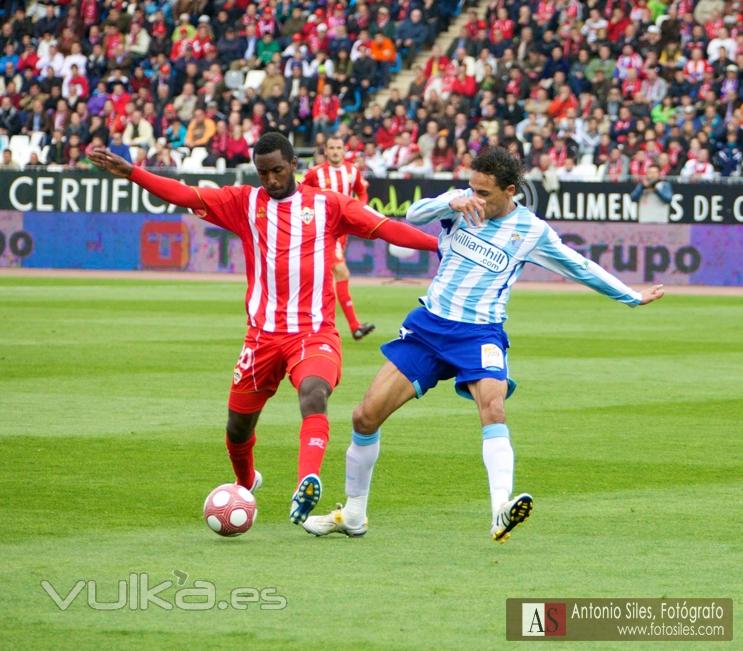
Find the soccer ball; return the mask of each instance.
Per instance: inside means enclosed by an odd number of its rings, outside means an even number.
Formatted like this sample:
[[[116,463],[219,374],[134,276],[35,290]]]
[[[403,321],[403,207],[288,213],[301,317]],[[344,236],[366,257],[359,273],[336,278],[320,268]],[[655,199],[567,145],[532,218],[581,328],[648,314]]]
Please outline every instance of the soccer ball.
[[[223,484],[212,490],[205,500],[203,510],[205,520],[210,529],[222,536],[236,536],[247,532],[255,522],[257,515],[257,508],[255,498],[247,488],[234,484]]]

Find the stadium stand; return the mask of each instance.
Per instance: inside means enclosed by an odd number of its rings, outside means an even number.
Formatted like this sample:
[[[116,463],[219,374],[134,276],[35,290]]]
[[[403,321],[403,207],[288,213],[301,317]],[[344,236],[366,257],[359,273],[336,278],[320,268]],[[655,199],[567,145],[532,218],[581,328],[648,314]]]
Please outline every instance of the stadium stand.
[[[546,0],[464,3],[455,1],[317,2],[226,0],[58,0],[54,2],[4,0],[0,2],[0,149],[5,150],[0,168],[45,165],[52,169],[89,167],[86,150],[102,143],[139,165],[197,170],[205,166],[222,169],[248,163],[252,144],[267,130],[281,131],[310,153],[331,132],[339,132],[348,143],[348,154],[366,174],[467,178],[471,157],[487,145],[500,144],[522,156],[532,179],[626,180],[642,176],[651,162],[659,163],[662,175],[696,179],[739,176],[743,157],[742,102],[743,39],[741,3],[728,0]]]

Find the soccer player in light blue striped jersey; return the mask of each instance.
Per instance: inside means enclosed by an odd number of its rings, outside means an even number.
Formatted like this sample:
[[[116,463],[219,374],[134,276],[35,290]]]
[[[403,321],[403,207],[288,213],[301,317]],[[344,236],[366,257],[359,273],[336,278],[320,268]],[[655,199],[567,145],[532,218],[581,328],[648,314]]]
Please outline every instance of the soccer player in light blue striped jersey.
[[[564,245],[551,227],[514,199],[520,182],[520,162],[502,148],[485,151],[475,159],[469,190],[453,190],[435,198],[418,200],[410,208],[406,218],[417,225],[439,220],[442,228],[438,243],[442,257],[438,271],[419,307],[411,312],[402,324],[399,338],[381,346],[387,360],[353,414],[353,436],[346,458],[346,504],[328,515],[311,517],[302,525],[309,532],[319,536],[335,532],[355,537],[367,533],[366,509],[373,468],[379,453],[380,426],[395,411],[411,398],[420,397],[440,380],[454,378],[457,393],[476,402],[482,424],[482,454],[488,477],[492,511],[491,537],[504,543],[514,528],[529,517],[534,501],[527,492],[511,497],[514,462],[509,430],[505,422],[505,401],[516,388],[508,373],[508,338],[503,328],[510,291],[528,261],[580,282],[613,299],[633,307],[660,299],[664,292],[662,284],[637,292],[591,261]]]

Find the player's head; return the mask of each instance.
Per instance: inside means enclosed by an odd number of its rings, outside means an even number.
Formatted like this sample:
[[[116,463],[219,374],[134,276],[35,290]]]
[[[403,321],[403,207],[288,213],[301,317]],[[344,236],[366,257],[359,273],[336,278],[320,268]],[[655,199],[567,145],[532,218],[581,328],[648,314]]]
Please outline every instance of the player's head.
[[[652,162],[647,168],[647,173],[646,175],[649,182],[653,183],[657,182],[660,178],[660,166]]]
[[[255,145],[253,153],[254,163],[262,185],[273,199],[282,199],[292,194],[296,189],[295,173],[297,164],[294,150],[292,145],[287,138],[275,131],[262,136]]]
[[[504,216],[511,208],[513,198],[517,192],[521,179],[522,166],[519,160],[502,147],[494,147],[482,151],[474,160],[472,164],[473,173],[470,179],[470,186],[478,197],[482,198],[486,202],[485,209],[485,217],[490,218]]]
[[[327,160],[331,165],[338,166],[344,161],[344,151],[345,147],[342,138],[338,136],[330,136],[325,143],[325,152]]]

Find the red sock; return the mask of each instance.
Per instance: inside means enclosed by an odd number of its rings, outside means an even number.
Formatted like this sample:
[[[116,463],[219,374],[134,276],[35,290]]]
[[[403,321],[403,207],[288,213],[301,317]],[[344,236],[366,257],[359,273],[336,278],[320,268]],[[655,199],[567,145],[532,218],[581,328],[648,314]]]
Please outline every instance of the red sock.
[[[313,414],[303,419],[300,435],[300,446],[298,464],[298,475],[299,481],[308,474],[315,474],[319,476],[329,437],[329,424],[326,414]]]
[[[227,435],[226,438],[226,445],[235,476],[238,484],[246,488],[251,489],[255,480],[255,476],[253,450],[256,440],[255,432],[253,434],[247,441],[240,443],[232,443]]]
[[[347,320],[350,328],[352,332],[358,329],[361,325],[356,315],[349,289],[349,280],[340,280],[336,282],[336,296]]]

